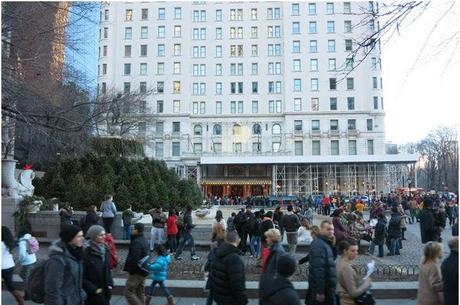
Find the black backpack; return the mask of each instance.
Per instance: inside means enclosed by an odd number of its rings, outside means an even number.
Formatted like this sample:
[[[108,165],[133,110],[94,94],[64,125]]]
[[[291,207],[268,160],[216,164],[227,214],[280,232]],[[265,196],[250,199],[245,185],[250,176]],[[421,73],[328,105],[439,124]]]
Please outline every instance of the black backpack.
[[[25,288],[27,294],[32,301],[39,304],[43,304],[45,296],[45,270],[48,263],[50,259],[46,259],[38,262],[32,269],[30,272],[29,279],[26,287]],[[57,258],[63,261],[64,265],[66,264],[62,258]]]

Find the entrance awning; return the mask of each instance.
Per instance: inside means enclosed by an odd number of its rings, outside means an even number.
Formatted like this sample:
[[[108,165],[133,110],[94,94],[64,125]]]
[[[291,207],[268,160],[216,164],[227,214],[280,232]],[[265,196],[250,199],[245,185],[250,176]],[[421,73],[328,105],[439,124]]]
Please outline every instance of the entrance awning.
[[[237,178],[233,177],[231,178],[203,178],[201,181],[202,184],[211,185],[262,185],[266,184],[271,185],[271,179],[267,178]]]

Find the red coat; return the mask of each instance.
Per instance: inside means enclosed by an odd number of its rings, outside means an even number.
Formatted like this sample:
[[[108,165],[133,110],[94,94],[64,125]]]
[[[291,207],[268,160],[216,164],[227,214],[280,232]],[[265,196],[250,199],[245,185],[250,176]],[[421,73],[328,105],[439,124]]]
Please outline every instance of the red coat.
[[[119,259],[117,255],[117,251],[116,249],[114,240],[112,234],[108,233],[107,235],[106,233],[106,237],[105,241],[110,253],[110,257],[109,268],[112,269],[116,268],[118,264]]]
[[[169,216],[166,222],[167,228],[167,234],[170,235],[176,235],[178,232],[178,228],[176,223],[177,219],[177,216],[175,215],[171,215],[173,216]]]
[[[330,205],[330,201],[329,197],[325,196],[324,198],[323,196],[322,203],[324,205]]]

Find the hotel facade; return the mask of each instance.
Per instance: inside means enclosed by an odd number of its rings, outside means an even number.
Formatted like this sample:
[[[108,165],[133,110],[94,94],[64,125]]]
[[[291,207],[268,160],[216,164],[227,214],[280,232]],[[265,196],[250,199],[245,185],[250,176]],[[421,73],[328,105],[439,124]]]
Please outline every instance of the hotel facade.
[[[359,44],[379,28],[378,20],[372,19],[372,12],[378,9],[377,2],[187,2],[158,1],[154,2],[105,2],[101,5],[98,90],[100,96],[106,96],[114,92],[147,94],[134,115],[139,117],[137,129],[129,135],[143,141],[146,156],[164,161],[182,176],[195,178],[204,194],[215,196],[298,195],[341,193],[346,194],[388,192],[399,186],[408,186],[407,180],[414,176],[409,169],[417,160],[417,156],[385,154],[385,118],[381,71],[381,50],[378,42],[369,39],[365,46]]]

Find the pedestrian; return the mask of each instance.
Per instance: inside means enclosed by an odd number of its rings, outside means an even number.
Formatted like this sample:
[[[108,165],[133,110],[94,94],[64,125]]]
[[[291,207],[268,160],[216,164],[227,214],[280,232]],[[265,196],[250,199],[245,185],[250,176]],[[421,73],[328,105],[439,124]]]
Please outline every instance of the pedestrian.
[[[336,271],[335,258],[333,252],[333,247],[334,227],[329,220],[323,220],[320,227],[320,234],[312,241],[310,252],[310,260],[308,282],[309,284],[305,304],[313,304],[336,305]]]
[[[213,221],[213,227],[216,224],[220,224],[224,230],[227,230],[227,224],[223,217],[223,214],[221,210],[217,210],[216,213],[216,215]]]
[[[236,213],[234,212],[232,212],[230,217],[228,217],[227,222],[227,231],[233,231],[237,230],[235,228],[235,221]]]
[[[114,218],[116,217],[117,209],[115,204],[113,201],[113,196],[111,195],[106,195],[105,198],[105,202],[104,200],[101,204],[100,210],[102,213],[102,217],[104,229],[105,229],[106,233],[111,233],[111,228],[113,224]]]
[[[262,261],[262,271],[263,273],[261,277],[261,282],[265,277],[265,275],[272,276],[276,274],[276,264],[277,266],[279,256],[285,253],[284,249],[281,243],[281,235],[279,229],[270,229],[264,233],[269,251],[269,253],[265,261]]]
[[[191,260],[198,260],[201,258],[196,255],[195,243],[193,237],[191,233],[194,227],[191,214],[192,212],[192,206],[188,205],[185,212],[183,217],[184,221],[184,225],[181,231],[181,236],[177,251],[176,250],[175,259],[180,260],[184,259],[181,256],[182,253],[186,244],[190,244],[191,254]]]
[[[129,203],[127,209],[122,212],[123,230],[123,239],[125,240],[129,240],[131,236],[131,228],[133,223],[134,213],[132,210],[132,207]]]
[[[337,293],[340,299],[340,305],[355,305],[355,299],[364,293],[370,287],[371,283],[370,277],[366,277],[363,282],[361,279],[360,272],[352,264],[353,260],[358,256],[358,244],[353,240],[343,240],[338,245],[338,251],[340,255],[336,262],[337,280]]]
[[[265,262],[268,257],[269,253],[269,250],[265,234],[269,229],[271,229],[275,228],[275,226],[272,220],[273,215],[273,211],[268,211],[265,214],[260,226],[260,232],[262,248],[261,257],[261,262]]]
[[[459,305],[458,290],[459,281],[458,283],[459,276],[458,253],[458,237],[456,236],[449,239],[448,243],[450,250],[450,255],[445,259],[441,265],[441,270],[443,282],[444,305]]]
[[[295,273],[297,266],[295,259],[291,256],[286,254],[280,256],[276,268],[277,276],[273,277],[265,282],[261,284],[259,295],[260,295],[260,305],[282,304],[285,305],[300,305],[300,301],[297,293],[293,285],[290,280],[290,277]]]
[[[262,221],[264,211],[262,210],[261,210],[254,213],[253,223],[251,225],[251,229],[250,234],[251,238],[250,241],[250,245],[251,257],[258,258],[261,256],[262,246],[261,241],[262,241],[260,233],[260,228]]]
[[[226,233],[226,231],[220,230],[216,235],[215,242],[214,240],[211,244],[211,248],[209,252],[207,257],[207,261],[204,267],[205,275],[207,278],[205,289],[208,289],[209,291],[206,302],[207,305],[212,305],[213,301],[212,277],[211,270],[211,266],[216,257],[216,251],[219,246],[225,241]],[[219,226],[217,227],[221,228],[223,227]],[[236,231],[231,231],[234,232]]]
[[[19,248],[19,262],[21,266],[20,276],[24,282],[24,287],[28,287],[30,272],[35,265],[37,260],[35,252],[30,252],[30,246],[31,248],[30,242],[35,241],[36,243],[36,239],[31,235],[29,230],[25,227],[22,227],[18,234],[19,244],[18,242]],[[27,292],[25,290],[24,300],[28,300]]]
[[[64,224],[73,224],[72,220],[73,214],[73,210],[70,204],[69,203],[65,203],[63,207],[61,208],[59,212],[61,228]]]
[[[324,196],[321,201],[323,211],[323,215],[328,216],[330,215],[331,207],[331,202],[329,196]]]
[[[237,233],[233,231],[231,231],[226,234],[225,242],[218,247],[215,252],[215,259],[211,265],[212,287],[215,302],[219,305],[244,305],[248,303],[248,299],[246,294],[245,279],[245,268],[244,263],[239,254],[238,246],[240,239]]]
[[[86,299],[86,293],[83,288],[83,250],[84,236],[81,228],[75,225],[63,224],[59,235],[61,239],[53,243],[49,249],[49,258],[44,267],[44,305],[59,305],[63,304],[70,305],[82,305]]]
[[[165,239],[165,224],[167,219],[165,215],[163,213],[161,208],[157,207],[155,207],[149,211],[150,216],[151,214],[152,220],[152,225],[150,237],[150,251],[153,251],[155,249],[155,245],[160,244],[164,244]]]
[[[390,254],[389,252],[387,256],[400,255],[400,240],[402,235],[401,222],[401,218],[400,214],[396,205],[392,206],[391,211],[392,211],[388,226],[388,236],[390,248]]]
[[[2,279],[6,288],[13,296],[16,301],[18,305],[24,305],[24,298],[21,292],[18,290],[13,281],[13,276],[15,268],[15,263],[12,255],[12,251],[16,245],[13,235],[7,226],[2,226],[1,240],[2,254]]]
[[[308,220],[310,224],[313,224],[314,212],[311,206],[308,204],[306,207],[304,212],[303,213],[304,218]]]
[[[239,245],[239,248],[244,256],[249,248],[247,244],[248,240],[248,236],[250,241],[251,224],[252,226],[254,219],[254,215],[251,210],[251,206],[247,204],[245,212],[243,214],[242,218],[240,235],[241,241]]]
[[[423,209],[420,215],[420,220],[421,240],[423,244],[432,241],[439,241],[439,233],[438,229],[435,225],[435,220],[434,213],[432,209],[433,203],[430,197],[425,197],[423,201]]]
[[[293,212],[293,208],[291,204],[287,208],[287,213],[284,215],[282,217],[280,226],[284,228],[286,232],[287,241],[289,249],[289,254],[291,255],[295,255],[298,240],[297,239],[297,231],[298,229],[301,225],[298,216],[294,213]]]
[[[113,281],[110,269],[110,251],[106,245],[105,241],[106,235],[105,229],[99,225],[94,225],[89,228],[86,236],[89,238],[90,242],[89,246],[84,251],[84,273],[83,286],[88,296],[85,305],[110,305],[110,300],[112,293]]]
[[[383,214],[379,214],[378,217],[377,223],[374,230],[374,236],[371,242],[369,249],[369,253],[370,255],[374,255],[375,246],[378,246],[378,256],[383,258],[384,254],[384,247],[385,239],[387,235],[387,230],[385,222],[385,215]]]
[[[332,222],[334,229],[333,231],[337,244],[348,236],[348,233],[346,227],[342,224],[343,209],[337,209],[335,210],[334,210],[331,216],[333,217]]]
[[[424,248],[424,253],[419,268],[419,277],[417,299],[417,305],[439,305],[444,303],[443,296],[443,286],[440,268],[438,262],[438,260],[443,256],[442,246],[439,242],[429,241]],[[456,289],[458,294],[458,285]]]
[[[145,305],[149,305],[151,300],[155,293],[157,283],[163,291],[167,299],[167,305],[175,305],[173,296],[168,288],[166,287],[165,282],[167,278],[168,266],[171,262],[171,257],[163,245],[158,244],[155,246],[155,250],[157,257],[153,263],[149,265],[149,269],[152,271],[150,275],[152,282],[149,288],[149,293],[145,300]]]
[[[175,253],[177,249],[177,239],[176,237],[178,233],[177,219],[177,215],[173,209],[171,209],[170,208],[168,217],[166,221],[167,234],[168,238],[169,249],[172,254],[176,254]]]
[[[82,222],[82,226],[81,227],[85,235],[90,227],[98,224],[100,218],[97,214],[97,207],[94,205],[90,205]]]
[[[147,256],[149,252],[149,248],[148,243],[144,236],[144,225],[141,223],[135,223],[132,229],[131,236],[131,241],[127,258],[123,269],[129,273],[124,290],[124,295],[127,300],[129,305],[144,305],[144,287],[146,276],[149,274],[138,266],[138,262],[143,258]]]
[[[277,226],[280,231],[281,235],[281,240],[283,240],[284,236],[284,227],[280,225],[282,217],[283,217],[283,212],[281,211],[281,207],[282,206],[278,205],[275,210],[273,214],[273,223]]]
[[[116,268],[118,264],[119,259],[117,255],[117,251],[116,247],[115,242],[111,233],[106,233],[105,238],[105,243],[109,251],[110,259],[109,263],[109,267],[111,270]]]
[[[320,231],[319,227],[315,225],[311,226],[311,241],[312,241],[319,235]],[[309,262],[310,258],[310,253],[308,252],[305,257],[301,258],[299,261],[299,265],[303,264],[307,262]],[[311,246],[311,243],[310,244]]]

